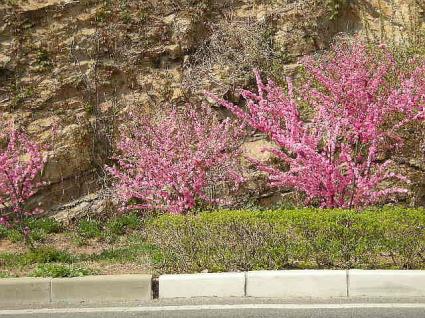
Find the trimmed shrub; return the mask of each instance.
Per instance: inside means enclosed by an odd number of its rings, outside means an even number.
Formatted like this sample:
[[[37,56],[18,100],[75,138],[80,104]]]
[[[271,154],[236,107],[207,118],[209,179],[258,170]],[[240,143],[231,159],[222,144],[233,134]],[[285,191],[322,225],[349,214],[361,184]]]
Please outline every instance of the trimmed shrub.
[[[224,271],[301,268],[366,268],[370,269],[381,268],[414,269],[425,268],[425,209],[384,208],[364,211],[308,209],[265,211],[225,211],[205,212],[195,216],[184,216],[164,215],[146,222],[147,240],[162,250],[162,268],[168,272],[197,272],[205,270],[213,272]]]

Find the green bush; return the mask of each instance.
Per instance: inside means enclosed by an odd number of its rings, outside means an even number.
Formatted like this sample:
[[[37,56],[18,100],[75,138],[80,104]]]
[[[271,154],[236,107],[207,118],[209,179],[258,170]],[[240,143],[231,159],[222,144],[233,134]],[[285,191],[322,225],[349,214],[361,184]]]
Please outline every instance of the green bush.
[[[78,225],[77,232],[79,236],[86,239],[90,239],[100,237],[102,236],[102,232],[101,227],[99,221],[93,220],[81,220]]]
[[[35,219],[31,219],[28,223],[28,227],[33,231],[42,231],[47,234],[55,233],[59,233],[63,230],[61,224],[57,221],[55,219],[49,218],[39,218]]]
[[[22,261],[24,264],[45,263],[52,263],[56,262],[65,263],[70,263],[74,261],[74,257],[66,251],[58,250],[52,247],[41,247],[30,251],[22,255]]]
[[[125,234],[128,230],[133,230],[138,229],[141,225],[141,218],[135,213],[128,213],[130,214],[126,214],[110,219],[106,225],[106,228],[108,232],[114,235],[121,235]]]
[[[307,209],[267,211],[225,211],[205,212],[195,216],[181,216],[165,215],[147,222],[146,229],[148,242],[157,245],[162,251],[162,270],[172,272],[224,271],[299,268],[380,268],[421,269],[425,268],[425,209],[384,208],[363,211]]]
[[[35,277],[50,277],[54,278],[61,277],[78,277],[90,275],[95,274],[94,271],[83,267],[79,267],[71,265],[57,264],[39,264],[30,276]]]
[[[7,238],[8,234],[8,232],[9,232],[7,227],[2,224],[0,224],[0,239],[2,239]]]
[[[24,236],[23,235],[19,230],[15,229],[12,228],[7,231],[7,239],[14,243],[22,242],[24,240]]]
[[[48,233],[45,232],[45,230],[37,228],[38,229],[31,230],[30,234],[29,234],[31,242],[43,242],[46,238]]]
[[[6,252],[0,253],[0,265],[9,268],[13,268],[20,267],[28,265],[36,264],[55,263],[71,263],[77,260],[77,258],[69,253],[65,251],[58,250],[52,247],[41,247],[22,253]]]

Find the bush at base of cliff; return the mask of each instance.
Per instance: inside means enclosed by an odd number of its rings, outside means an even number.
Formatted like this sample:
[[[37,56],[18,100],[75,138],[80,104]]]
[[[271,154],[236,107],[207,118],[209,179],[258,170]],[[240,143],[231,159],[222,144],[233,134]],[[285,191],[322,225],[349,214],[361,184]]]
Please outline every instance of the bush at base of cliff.
[[[296,210],[248,211],[223,211],[207,212],[194,216],[179,216],[165,215],[148,222],[146,229],[149,241],[160,248],[163,256],[161,272],[200,272],[206,270],[210,272],[233,271],[319,268],[338,269],[353,268],[376,269],[425,269],[425,209],[383,208],[359,212],[347,210],[300,209]]]

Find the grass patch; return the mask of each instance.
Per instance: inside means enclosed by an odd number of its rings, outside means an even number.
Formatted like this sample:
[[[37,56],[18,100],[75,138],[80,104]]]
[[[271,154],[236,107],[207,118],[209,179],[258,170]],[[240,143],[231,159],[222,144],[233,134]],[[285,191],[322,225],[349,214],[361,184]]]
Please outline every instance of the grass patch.
[[[102,231],[101,226],[99,221],[95,220],[81,220],[77,228],[77,233],[81,238],[88,239],[98,238],[102,236]]]
[[[51,263],[53,264],[41,264],[37,266],[30,276],[35,277],[50,277],[54,278],[63,277],[79,277],[96,274],[96,272],[90,269],[83,267],[76,266],[67,264],[57,264]]]
[[[39,218],[28,220],[25,226],[28,226],[30,230],[30,240],[34,242],[43,242],[47,238],[48,234],[58,233],[63,231],[61,224],[55,220],[51,218]],[[7,227],[3,225],[0,225],[0,239],[7,239],[14,243],[24,242],[24,238],[22,232],[18,228],[14,227]]]
[[[2,239],[7,238],[8,234],[8,228],[2,224],[0,224],[0,239]]]
[[[72,256],[69,252],[56,249],[52,247],[47,246],[45,247],[41,247],[24,254],[24,257],[23,257],[25,264],[44,263],[51,263],[55,262],[66,263],[71,263],[75,260],[75,256]]]
[[[28,221],[28,226],[32,231],[41,230],[46,234],[59,233],[63,231],[62,225],[59,222],[54,219],[50,218],[40,218],[36,219],[32,219]]]
[[[11,228],[13,229],[7,229],[7,239],[12,242],[15,243],[21,242],[24,240],[24,236],[23,235],[19,230]]]
[[[139,263],[140,261],[148,259],[152,264],[157,265],[162,262],[162,253],[156,246],[146,242],[143,236],[139,234],[133,234],[125,237],[125,246],[111,246],[110,248],[106,249],[99,253],[95,253],[90,255],[80,256],[80,261],[87,261],[98,262],[107,261],[111,263]]]
[[[0,254],[0,265],[10,268],[23,266],[41,263],[51,263],[55,262],[66,263],[72,263],[77,258],[66,251],[57,250],[53,247],[45,246],[23,253],[14,253],[8,252]]]
[[[129,230],[136,230],[140,228],[142,223],[140,218],[137,214],[133,213],[128,213],[130,214],[126,214],[113,218],[106,223],[106,228],[108,232],[114,235],[122,235],[126,234]]]

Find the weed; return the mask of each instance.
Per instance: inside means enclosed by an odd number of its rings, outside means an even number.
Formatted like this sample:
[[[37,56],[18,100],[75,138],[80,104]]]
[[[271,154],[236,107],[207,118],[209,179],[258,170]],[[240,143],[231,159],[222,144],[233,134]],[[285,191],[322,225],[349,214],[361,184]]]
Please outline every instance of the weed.
[[[127,10],[123,10],[120,14],[120,17],[122,21],[126,24],[130,24],[132,21],[131,13]]]
[[[30,232],[29,237],[32,242],[42,242],[46,239],[47,235],[46,231],[42,229],[35,229]]]
[[[143,24],[147,22],[148,16],[144,11],[140,11],[142,12],[139,12],[138,17],[139,19],[139,23]]]
[[[116,217],[112,219],[106,224],[106,228],[109,233],[116,235],[121,235],[125,234],[128,230],[135,230],[139,228],[141,224],[141,220],[139,216],[135,213],[128,213],[130,214],[125,214],[121,216]]]
[[[24,239],[23,235],[19,230],[15,229],[9,229],[7,232],[7,239],[14,243],[22,242]]]
[[[337,17],[340,13],[348,4],[348,1],[350,0],[327,0],[326,3],[327,9],[329,10],[330,14],[329,19],[332,20],[336,19]]]
[[[30,276],[35,277],[50,277],[54,278],[61,277],[80,277],[95,274],[93,270],[86,268],[72,265],[56,264],[39,264],[36,268],[31,274]]]
[[[0,239],[2,239],[7,238],[9,231],[7,227],[1,224],[0,225]]]
[[[47,50],[43,48],[38,48],[36,52],[36,58],[35,62],[38,67],[38,70],[39,72],[43,72],[51,68],[52,68],[53,64],[49,56],[49,54]]]
[[[59,222],[52,218],[39,218],[37,219],[31,219],[28,223],[29,228],[32,230],[43,230],[46,234],[57,233],[61,232],[63,230],[62,226]]]
[[[42,247],[30,251],[27,253],[22,255],[21,258],[23,264],[46,263],[60,262],[61,263],[72,263],[76,258],[66,251],[58,250],[52,247]]]
[[[78,225],[77,232],[79,236],[85,239],[89,239],[98,238],[102,236],[102,232],[101,229],[100,224],[98,221],[94,220],[82,220]]]
[[[34,95],[34,91],[30,86],[29,88],[17,87],[15,86],[13,89],[14,95],[12,98],[12,108],[14,108],[20,105],[28,98],[32,97]]]

